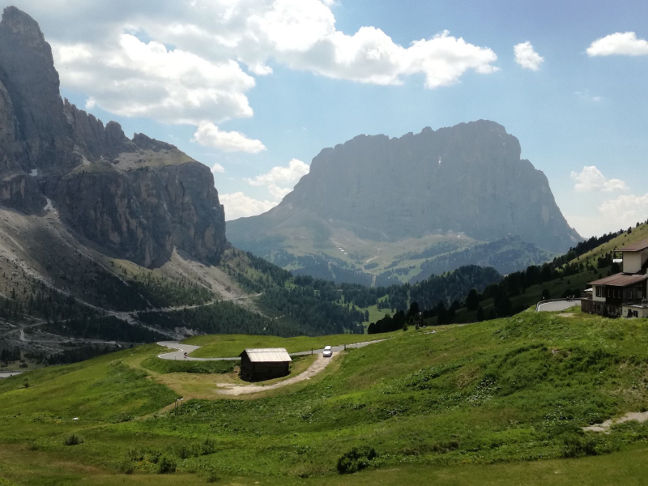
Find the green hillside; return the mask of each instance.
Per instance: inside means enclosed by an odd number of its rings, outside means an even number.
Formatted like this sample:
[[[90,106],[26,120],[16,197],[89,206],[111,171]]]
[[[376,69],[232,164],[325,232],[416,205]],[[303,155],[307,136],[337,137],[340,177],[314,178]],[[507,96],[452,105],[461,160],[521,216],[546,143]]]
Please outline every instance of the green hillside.
[[[457,322],[462,323],[490,318],[510,316],[534,305],[542,299],[559,298],[570,296],[580,297],[591,281],[621,271],[620,265],[613,262],[616,249],[648,238],[648,223],[642,223],[633,228],[603,235],[581,242],[565,254],[539,266],[531,265],[525,270],[508,274],[496,284],[490,285],[476,295],[471,307],[464,298],[453,302],[446,297],[441,300],[443,307],[438,306],[439,291],[433,286],[434,277],[408,288],[408,302],[416,302],[424,312],[425,322],[429,324]]]
[[[240,399],[191,399],[190,393],[177,410],[172,407],[179,394],[170,387],[211,388],[231,375],[231,370],[205,369],[177,369],[172,366],[151,366],[160,348],[152,344],[80,363],[46,368],[0,381],[0,477],[8,484],[202,484],[212,480],[224,484],[376,484],[426,483],[433,477],[435,484],[566,484],[577,478],[582,484],[622,482],[646,475],[648,467],[636,461],[648,451],[648,425],[630,422],[612,428],[611,434],[583,432],[581,427],[648,408],[648,320],[612,320],[576,313],[564,315],[526,311],[514,317],[461,326],[393,332],[386,341],[341,354],[323,373],[306,382]],[[341,461],[342,468],[366,464],[365,471],[340,475],[337,467],[339,459],[356,448],[361,458]],[[231,337],[226,346],[244,345],[248,337]],[[619,465],[616,476],[610,472],[611,464]]]

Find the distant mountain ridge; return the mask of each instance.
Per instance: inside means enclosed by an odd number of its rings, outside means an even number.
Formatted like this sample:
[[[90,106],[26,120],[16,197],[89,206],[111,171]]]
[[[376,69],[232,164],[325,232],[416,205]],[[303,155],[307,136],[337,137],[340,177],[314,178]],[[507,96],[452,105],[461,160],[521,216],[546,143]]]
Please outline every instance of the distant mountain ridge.
[[[350,271],[383,276],[393,263],[402,269],[421,266],[425,259],[410,262],[405,254],[422,253],[441,242],[447,246],[447,253],[508,238],[518,238],[521,244],[519,251],[526,252],[532,244],[535,258],[563,252],[580,240],[578,233],[568,225],[555,202],[545,175],[526,160],[520,158],[521,150],[518,140],[496,122],[480,120],[437,130],[426,128],[417,134],[409,133],[399,138],[361,135],[333,148],[325,148],[313,159],[310,170],[278,206],[261,215],[227,222],[227,236],[232,243],[273,261],[279,252],[284,259],[283,267],[299,271],[299,259],[307,257],[331,262]],[[539,261],[530,261],[523,256],[518,269]],[[419,274],[415,269],[404,276],[401,280],[408,280]],[[294,261],[286,263],[285,252],[294,256]],[[366,268],[373,261],[379,265]]]

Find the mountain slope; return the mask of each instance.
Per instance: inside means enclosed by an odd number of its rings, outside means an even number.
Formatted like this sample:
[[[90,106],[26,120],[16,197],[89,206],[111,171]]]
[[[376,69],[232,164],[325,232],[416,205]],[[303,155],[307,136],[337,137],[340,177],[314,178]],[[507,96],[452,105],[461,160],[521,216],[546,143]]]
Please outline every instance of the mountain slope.
[[[410,133],[400,138],[391,139],[385,136],[359,136],[341,145],[323,150],[313,159],[310,170],[278,206],[259,216],[232,221],[227,224],[228,238],[236,245],[290,268],[299,269],[305,257],[331,262],[338,267],[380,277],[391,266],[402,270],[414,265],[420,272],[421,261],[408,257],[408,253],[448,253],[511,237],[519,237],[521,252],[531,244],[533,259],[565,251],[581,238],[568,226],[556,204],[545,176],[528,161],[521,158],[519,141],[497,123],[481,120],[435,131],[427,128],[415,135]],[[416,276],[415,271],[401,279],[408,280]]]

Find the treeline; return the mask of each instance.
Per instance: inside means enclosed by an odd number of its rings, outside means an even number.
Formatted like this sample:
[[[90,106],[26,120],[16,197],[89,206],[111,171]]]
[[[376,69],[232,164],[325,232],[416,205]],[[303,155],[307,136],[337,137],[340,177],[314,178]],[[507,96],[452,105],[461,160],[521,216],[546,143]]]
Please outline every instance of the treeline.
[[[328,289],[328,285],[320,286],[321,290],[314,286],[302,285],[296,285],[292,287],[274,287],[266,290],[258,301],[265,307],[278,312],[283,316],[301,325],[302,332],[309,335],[326,334],[334,334],[347,332],[358,333],[363,333],[364,329],[361,324],[365,319],[365,312],[348,305],[342,305],[339,301],[340,297],[334,286]]]
[[[101,344],[85,344],[73,348],[67,349],[54,353],[50,353],[43,351],[32,350],[25,353],[25,358],[44,365],[63,364],[72,363],[82,361],[101,355],[116,351],[122,349],[119,345]]]
[[[130,324],[113,316],[108,316],[104,317],[86,317],[48,324],[43,329],[61,335],[78,337],[86,339],[100,339],[112,341],[137,342],[150,342],[166,338],[166,336],[160,333],[140,325],[134,324]]]
[[[376,303],[377,297],[376,290],[358,285],[337,285],[332,282],[307,276],[294,276],[289,272],[250,253],[239,252],[234,250],[224,264],[228,272],[247,290],[261,293],[257,301],[267,313],[276,316],[271,325],[275,328],[283,321],[283,327],[280,335],[296,335],[300,334],[317,335],[349,332],[356,333],[364,332],[362,325],[368,315],[359,309],[355,301]],[[263,334],[273,334],[264,330]]]
[[[38,317],[44,319],[48,322],[52,322],[69,319],[76,319],[94,317],[99,315],[97,311],[80,303],[72,297],[52,289],[39,281],[33,281],[18,292],[14,289],[10,290],[9,298],[0,297],[0,317],[13,321],[21,321],[31,317]]]
[[[576,258],[624,233],[622,230],[597,237],[593,237],[577,244],[566,253],[542,265],[532,265],[521,271],[511,273],[504,277],[499,276],[495,270],[473,266],[462,267],[452,272],[439,276],[433,276],[408,288],[407,285],[387,289],[388,297],[379,303],[379,307],[390,308],[394,312],[393,316],[388,315],[369,326],[369,333],[393,331],[413,323],[425,323],[446,324],[458,322],[459,316],[458,311],[463,308],[470,313],[470,320],[478,321],[500,317],[508,317],[523,310],[530,304],[524,303],[513,304],[512,299],[524,293],[529,287],[546,283],[562,277],[568,277],[588,270],[592,272],[606,268],[612,273],[620,271],[618,264],[613,263],[613,253],[609,252],[600,256],[592,263],[568,263]],[[581,289],[577,288],[566,289],[561,296],[550,296],[550,289],[543,289],[541,294],[537,296],[538,300],[542,298],[577,296]],[[410,312],[413,307],[419,311],[420,321]],[[490,303],[486,311],[482,305],[487,299]],[[461,317],[466,321],[466,312]],[[408,303],[411,309],[406,311]],[[631,233],[631,227],[626,232]]]
[[[501,281],[501,275],[492,268],[484,268],[474,265],[463,267],[439,276],[433,276],[414,285],[404,284],[373,288],[357,284],[339,284],[305,275],[293,275],[266,261],[247,253],[233,252],[226,263],[226,268],[246,289],[262,292],[258,300],[265,310],[294,322],[305,334],[324,334],[346,332],[363,332],[362,323],[368,319],[368,312],[363,309],[376,304],[379,309],[388,309],[394,314],[385,318],[371,329],[395,328],[402,327],[403,317],[408,321],[407,312],[411,302],[416,302],[428,317],[438,315],[445,321],[452,318],[453,306],[446,310],[443,306],[456,301],[461,301],[472,288],[483,290],[486,286]]]
[[[487,286],[482,294],[478,294],[465,304],[467,309],[477,311],[477,320],[482,320],[486,318],[505,317],[521,312],[525,308],[526,304],[514,306],[510,299],[524,293],[529,287],[546,283],[562,277],[568,277],[588,270],[593,271],[604,268],[609,268],[612,273],[620,271],[618,264],[613,264],[613,253],[609,252],[596,258],[596,265],[580,262],[568,263],[574,259],[582,255],[624,233],[621,229],[620,231],[606,234],[600,237],[592,237],[585,241],[579,243],[565,254],[554,259],[540,266],[534,265],[528,267],[522,271],[514,272],[506,276],[496,285]],[[556,295],[552,296],[549,289],[544,289],[537,299],[544,299],[554,297],[578,296],[581,289],[576,288],[564,290],[563,295]],[[478,303],[485,299],[493,299],[493,306],[486,316]],[[627,232],[632,232],[630,227]]]
[[[213,296],[211,291],[204,286],[197,284],[186,279],[173,279],[155,276],[148,272],[143,275],[136,276],[128,283],[133,287],[133,291],[141,295],[147,302],[147,306],[158,307],[169,307],[183,305],[195,305],[204,303],[210,301]]]
[[[387,315],[381,319],[369,325],[367,330],[368,334],[374,334],[395,331],[401,329],[407,329],[407,326],[413,324],[417,326],[421,325],[423,322],[421,313],[417,303],[413,302],[407,312],[399,310],[392,316]]]
[[[5,347],[0,350],[0,361],[4,364],[15,361],[19,361],[21,358],[21,350],[17,347]]]
[[[388,332],[402,328],[412,324],[421,325],[436,317],[436,324],[446,324],[454,321],[456,312],[460,307],[467,294],[479,300],[480,296],[476,289],[497,288],[496,282],[502,281],[502,277],[494,268],[485,268],[474,265],[469,265],[444,274],[440,276],[431,276],[427,279],[411,286],[407,284],[388,288],[388,298],[379,304],[379,308],[387,308],[388,304],[394,312],[393,316],[388,314],[378,321],[369,325],[368,333]]]
[[[281,319],[272,319],[229,302],[221,302],[196,308],[167,312],[138,312],[138,319],[142,322],[155,327],[172,330],[179,328],[191,329],[209,334],[241,333],[247,334],[275,335],[288,337],[302,334],[299,326]]]

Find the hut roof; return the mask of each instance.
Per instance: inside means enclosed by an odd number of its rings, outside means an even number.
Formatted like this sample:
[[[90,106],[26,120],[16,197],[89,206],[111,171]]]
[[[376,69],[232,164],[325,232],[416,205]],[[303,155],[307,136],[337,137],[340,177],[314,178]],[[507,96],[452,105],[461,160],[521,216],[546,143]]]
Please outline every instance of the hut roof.
[[[250,349],[247,349],[241,354],[246,353],[251,363],[252,362],[288,362],[292,361],[290,356],[285,348],[254,348]]]
[[[625,246],[617,249],[617,251],[622,252],[636,252],[641,251],[647,248],[648,248],[648,239],[644,239],[644,240],[639,241]]]
[[[599,285],[605,285],[619,287],[626,287],[644,281],[648,279],[648,275],[644,274],[631,274],[619,273],[601,279],[590,282],[588,284]]]

